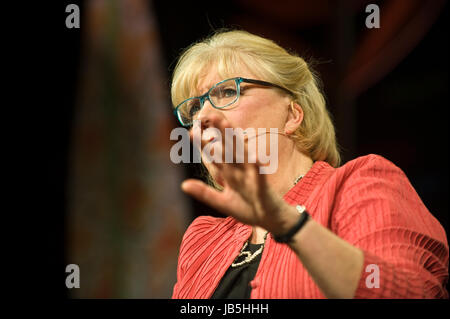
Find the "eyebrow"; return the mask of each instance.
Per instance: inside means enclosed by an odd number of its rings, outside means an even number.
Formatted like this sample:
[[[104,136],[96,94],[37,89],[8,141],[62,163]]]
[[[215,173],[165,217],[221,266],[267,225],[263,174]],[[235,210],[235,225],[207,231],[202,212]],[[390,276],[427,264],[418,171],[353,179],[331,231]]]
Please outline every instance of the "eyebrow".
[[[193,92],[195,94],[188,96],[191,97],[198,97],[204,95],[211,87],[217,83],[221,82],[220,81],[218,82],[214,82],[213,84],[209,85],[207,89],[205,90],[200,91],[202,93],[197,93],[198,91],[194,89]]]
[[[207,84],[206,89],[201,91],[200,95],[202,95],[206,93],[211,87],[225,80],[229,79],[228,77],[225,77],[221,80],[217,81],[213,81]],[[234,77],[229,77],[232,78]]]
[[[188,97],[188,98],[193,97],[197,97],[202,95],[206,93],[212,85],[216,84],[215,83],[211,85],[207,89],[203,91],[204,90],[198,90],[195,88],[194,87],[191,91],[190,89],[190,93]],[[203,93],[198,93],[198,92],[202,92]]]
[[[206,93],[207,91],[208,93],[208,90],[215,84],[219,82],[215,82],[214,84],[208,86],[205,90],[201,90],[198,96],[200,96]]]

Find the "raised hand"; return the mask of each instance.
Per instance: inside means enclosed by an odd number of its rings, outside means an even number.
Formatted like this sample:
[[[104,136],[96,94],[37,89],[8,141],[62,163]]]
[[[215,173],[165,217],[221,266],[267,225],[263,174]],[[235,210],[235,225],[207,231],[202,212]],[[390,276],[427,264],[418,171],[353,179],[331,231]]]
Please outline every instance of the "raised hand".
[[[246,224],[259,226],[275,234],[281,234],[298,219],[298,215],[293,207],[289,205],[277,194],[271,188],[267,180],[267,175],[260,173],[261,164],[256,154],[249,154],[248,143],[248,137],[236,136],[235,141],[223,139],[217,141],[220,145],[213,144],[215,152],[221,147],[222,154],[221,160],[217,158],[208,165],[213,165],[223,185],[223,190],[219,191],[196,179],[188,179],[182,183],[183,191],[217,210]],[[209,126],[216,128],[225,136],[225,128],[232,128],[226,119],[211,116]],[[225,163],[225,150],[233,150],[232,163]],[[243,143],[244,154],[237,154],[239,143]],[[212,139],[202,140],[201,145],[202,150]],[[237,159],[245,154],[243,163],[238,163]],[[255,164],[248,160],[249,156],[255,156]],[[194,138],[194,130],[191,130],[191,139]],[[208,154],[203,153],[204,160],[208,158]]]

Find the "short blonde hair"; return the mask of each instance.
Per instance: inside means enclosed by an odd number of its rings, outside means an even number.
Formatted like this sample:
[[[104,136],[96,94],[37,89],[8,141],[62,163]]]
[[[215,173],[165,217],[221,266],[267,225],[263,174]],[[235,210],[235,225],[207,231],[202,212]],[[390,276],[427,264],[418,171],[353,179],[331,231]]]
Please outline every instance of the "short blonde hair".
[[[171,93],[172,102],[174,107],[187,98],[204,92],[196,92],[200,78],[212,66],[217,67],[217,71],[222,78],[232,77],[243,65],[262,80],[271,82],[285,88],[294,93],[294,101],[302,107],[304,114],[303,121],[297,130],[291,135],[299,151],[308,156],[314,161],[324,161],[335,167],[339,167],[341,159],[335,135],[335,130],[322,93],[319,87],[319,80],[315,73],[302,58],[295,54],[288,52],[273,41],[241,30],[225,31],[216,32],[211,36],[188,47],[181,55],[175,67],[172,80]]]

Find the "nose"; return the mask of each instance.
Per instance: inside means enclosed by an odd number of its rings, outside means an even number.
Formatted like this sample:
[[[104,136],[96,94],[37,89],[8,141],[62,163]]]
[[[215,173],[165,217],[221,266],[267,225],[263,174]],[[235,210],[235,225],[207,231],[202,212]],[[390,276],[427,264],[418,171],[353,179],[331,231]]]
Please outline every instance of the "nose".
[[[224,117],[223,112],[220,111],[220,110],[213,107],[208,99],[205,99],[202,109],[198,112],[197,120],[200,120],[201,122],[202,129],[205,129],[211,127],[212,119],[213,116],[218,117],[216,116]]]

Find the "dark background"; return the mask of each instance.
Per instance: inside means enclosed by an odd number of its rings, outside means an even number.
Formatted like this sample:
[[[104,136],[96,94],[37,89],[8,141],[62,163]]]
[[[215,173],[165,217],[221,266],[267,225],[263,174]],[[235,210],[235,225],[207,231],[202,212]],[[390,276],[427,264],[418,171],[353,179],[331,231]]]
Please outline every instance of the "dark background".
[[[448,232],[448,120],[447,116],[448,98],[448,3],[419,43],[384,76],[349,102],[340,96],[339,89],[347,54],[363,34],[365,17],[364,6],[350,17],[346,15],[344,2],[336,2],[313,22],[295,18],[293,9],[302,10],[301,2],[289,1],[285,11],[278,9],[284,5],[277,1],[260,1],[258,6],[254,6],[252,1],[229,1],[218,7],[207,1],[190,2],[186,1],[156,1],[153,7],[160,29],[160,35],[168,76],[181,49],[221,27],[241,27],[249,31],[271,38],[281,44],[320,62],[316,67],[322,78],[329,108],[336,120],[338,141],[343,148],[343,162],[371,153],[382,155],[400,167],[406,174],[429,210],[443,225]],[[29,20],[20,41],[26,48],[24,64],[34,67],[33,72],[27,72],[26,82],[32,85],[20,98],[32,97],[33,102],[28,118],[36,128],[26,134],[25,143],[29,147],[28,154],[33,156],[38,167],[37,176],[33,181],[33,195],[25,201],[33,201],[33,207],[45,207],[34,210],[40,228],[32,242],[38,251],[40,272],[37,296],[66,296],[67,292],[63,284],[65,279],[64,235],[68,158],[79,76],[82,31],[65,29],[65,6],[70,3],[78,3],[83,13],[83,1],[59,1],[51,5],[40,5],[30,14],[39,20]],[[216,213],[192,199],[194,214]],[[188,175],[195,175],[198,167],[186,166]],[[388,1],[372,1],[379,4],[383,15],[383,5]],[[169,80],[166,89],[169,95]]]

